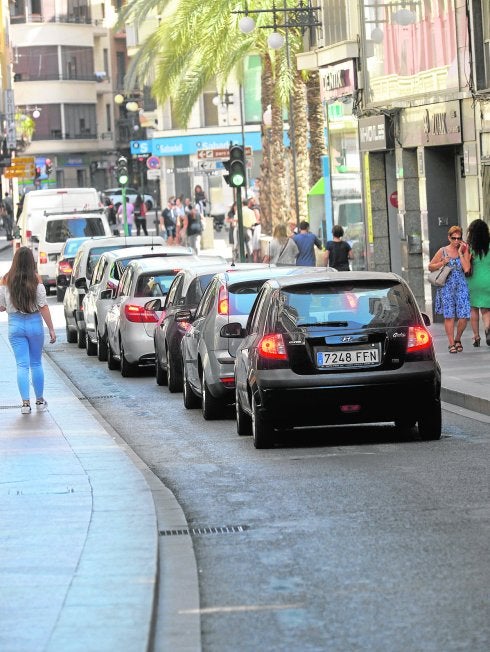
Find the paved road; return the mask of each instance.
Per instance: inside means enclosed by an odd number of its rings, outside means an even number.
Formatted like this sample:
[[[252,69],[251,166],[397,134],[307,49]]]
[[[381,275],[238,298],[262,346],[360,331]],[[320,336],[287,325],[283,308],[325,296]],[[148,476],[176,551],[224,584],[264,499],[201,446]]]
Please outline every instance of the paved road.
[[[143,372],[137,378],[125,379],[74,346],[61,342],[52,349],[51,357],[72,379],[93,404],[177,497],[194,532],[193,537],[200,579],[203,650],[391,650],[487,650],[490,637],[488,542],[488,470],[490,418],[480,422],[453,412],[444,411],[444,435],[440,442],[425,443],[418,440],[415,431],[400,439],[392,426],[332,430],[326,433],[307,433],[302,441],[284,440],[282,448],[256,452],[250,439],[237,437],[233,420],[205,422],[198,411],[184,411],[181,397],[157,386],[150,372]]]

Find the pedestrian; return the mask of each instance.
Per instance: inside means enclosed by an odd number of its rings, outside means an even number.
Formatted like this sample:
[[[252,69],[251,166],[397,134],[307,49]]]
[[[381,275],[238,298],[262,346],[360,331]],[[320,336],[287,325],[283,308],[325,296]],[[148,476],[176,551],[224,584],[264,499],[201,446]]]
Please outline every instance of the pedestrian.
[[[165,235],[168,245],[173,245],[175,241],[176,235],[176,216],[174,212],[174,203],[170,198],[167,202],[167,206],[162,211],[162,215],[160,220],[160,224],[161,230]]]
[[[132,202],[128,201],[126,203],[126,216],[127,230],[127,235],[124,230],[125,223],[123,207],[121,203],[118,209],[118,219],[119,223],[123,225],[123,230],[126,235],[131,236],[132,234],[132,229],[134,222],[134,206]]]
[[[11,197],[9,195],[6,191],[2,203],[4,211],[3,212],[4,227],[6,234],[6,238],[8,241],[13,240],[13,205]]]
[[[264,262],[268,262],[280,265],[295,265],[297,257],[299,253],[298,247],[292,238],[288,237],[286,224],[282,222],[276,225],[273,232],[273,237],[269,245],[269,251],[268,255],[264,256]]]
[[[184,217],[184,229],[187,236],[187,243],[192,248],[196,255],[199,255],[200,251],[202,229],[201,214],[193,208],[190,208],[186,213]]]
[[[307,266],[315,266],[316,262],[315,253],[315,246],[320,249],[323,247],[318,237],[309,231],[309,223],[306,221],[301,221],[299,225],[299,232],[293,236],[293,239],[298,248],[299,252],[298,256],[296,260],[296,265]]]
[[[43,319],[48,328],[51,343],[57,341],[48,304],[46,298],[46,291],[36,271],[36,265],[31,249],[21,246],[14,255],[10,269],[4,277],[0,290],[0,311],[8,312],[8,337],[13,350],[17,366],[17,382],[22,401],[21,414],[31,414],[29,379],[30,374],[36,398],[36,408],[40,411],[45,411],[48,405],[44,397],[44,372],[42,364],[42,352],[44,340]]]
[[[146,216],[147,212],[147,206],[142,196],[139,192],[135,198],[134,207],[134,220],[136,227],[136,235],[139,236],[142,229],[145,235],[148,236],[147,225],[147,220]]]
[[[481,310],[487,345],[490,346],[490,233],[487,223],[481,219],[476,219],[470,223],[467,233],[468,255],[471,259],[471,273],[467,279],[469,289],[471,310],[470,321],[473,333],[473,347],[479,347],[481,339],[479,332],[479,314]]]
[[[439,249],[429,263],[429,271],[435,271],[447,265],[451,267],[451,272],[447,278],[446,283],[441,287],[437,288],[435,302],[435,313],[443,315],[445,330],[448,340],[448,351],[453,354],[463,351],[463,346],[461,341],[463,333],[467,325],[467,321],[470,317],[470,300],[468,286],[465,276],[471,269],[470,257],[467,253],[467,245],[462,240],[462,230],[460,226],[454,225],[448,230],[448,237],[449,245]]]
[[[194,202],[196,210],[198,210],[202,216],[207,216],[207,201],[205,193],[200,185],[196,185],[194,189]]]
[[[175,199],[174,213],[176,216],[176,239],[182,246],[186,246],[187,243],[186,238],[186,233],[184,225],[185,210],[183,200],[180,196]]]
[[[352,249],[349,243],[343,240],[344,232],[342,225],[334,225],[332,229],[333,240],[327,242],[326,248],[325,265],[333,268],[339,271],[350,271],[349,261],[352,257]]]

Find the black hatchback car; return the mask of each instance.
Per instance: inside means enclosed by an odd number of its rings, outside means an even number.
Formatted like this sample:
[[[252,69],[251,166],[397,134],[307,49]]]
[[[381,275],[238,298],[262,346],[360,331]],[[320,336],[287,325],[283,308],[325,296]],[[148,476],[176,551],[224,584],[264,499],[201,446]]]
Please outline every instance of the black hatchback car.
[[[441,435],[440,368],[435,356],[431,335],[427,329],[430,319],[421,313],[407,284],[395,274],[367,272],[340,272],[319,277],[311,275],[282,277],[269,280],[259,292],[245,329],[237,322],[222,327],[221,336],[244,337],[236,356],[235,369],[237,430],[240,435],[252,434],[256,449],[272,445],[276,431],[327,425],[376,423],[394,421],[398,427],[413,427],[417,421],[421,439],[439,439]]]

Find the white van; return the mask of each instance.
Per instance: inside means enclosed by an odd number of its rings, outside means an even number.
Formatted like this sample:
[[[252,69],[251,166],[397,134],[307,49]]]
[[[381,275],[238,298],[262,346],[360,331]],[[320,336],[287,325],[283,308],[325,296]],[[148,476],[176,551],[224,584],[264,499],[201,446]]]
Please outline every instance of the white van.
[[[110,236],[111,230],[103,209],[96,210],[76,211],[70,213],[46,212],[39,236],[31,235],[30,242],[34,257],[37,263],[37,269],[48,294],[51,288],[56,288],[57,265],[64,244],[68,238],[79,237]]]
[[[94,210],[101,207],[97,191],[93,188],[66,188],[62,189],[50,189],[29,191],[24,197],[22,211],[17,222],[19,231],[20,245],[29,246],[31,237],[40,235],[46,212],[71,212],[75,210]]]

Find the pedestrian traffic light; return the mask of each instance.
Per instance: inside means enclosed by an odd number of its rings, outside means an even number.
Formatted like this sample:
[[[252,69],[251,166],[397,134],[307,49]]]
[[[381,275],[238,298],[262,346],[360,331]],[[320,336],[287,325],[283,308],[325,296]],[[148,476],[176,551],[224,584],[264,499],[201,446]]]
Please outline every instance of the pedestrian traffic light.
[[[246,178],[246,170],[244,148],[238,145],[232,145],[229,149],[229,160],[223,162],[223,164],[228,173],[224,178],[227,184],[232,187],[240,187],[245,186]]]
[[[51,175],[53,168],[52,162],[51,159],[47,158],[45,161],[45,172],[47,177],[49,177]]]
[[[128,182],[129,178],[128,173],[128,163],[126,157],[120,156],[117,162],[117,180],[120,185],[125,186]]]

